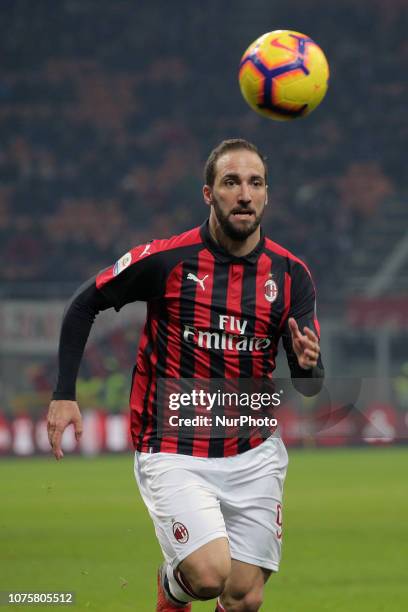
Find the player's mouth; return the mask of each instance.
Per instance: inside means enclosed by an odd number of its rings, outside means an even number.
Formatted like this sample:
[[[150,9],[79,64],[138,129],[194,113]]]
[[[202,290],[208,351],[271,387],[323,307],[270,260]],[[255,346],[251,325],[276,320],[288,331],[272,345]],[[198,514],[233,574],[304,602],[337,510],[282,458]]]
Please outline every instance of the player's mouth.
[[[230,215],[231,216],[235,219],[240,220],[253,220],[255,217],[255,212],[249,209],[236,209],[238,210],[233,210]]]

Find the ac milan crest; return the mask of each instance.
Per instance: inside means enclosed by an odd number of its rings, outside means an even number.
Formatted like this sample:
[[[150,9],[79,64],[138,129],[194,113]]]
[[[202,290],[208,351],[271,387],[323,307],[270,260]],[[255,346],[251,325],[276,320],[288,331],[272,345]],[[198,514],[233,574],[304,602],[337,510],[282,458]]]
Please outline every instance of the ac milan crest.
[[[271,278],[265,282],[264,287],[265,291],[264,295],[266,300],[271,303],[275,301],[277,299],[278,295],[278,288],[276,282]]]
[[[179,522],[175,522],[173,525],[173,534],[175,538],[178,542],[182,544],[186,543],[189,539],[189,533],[185,525]]]

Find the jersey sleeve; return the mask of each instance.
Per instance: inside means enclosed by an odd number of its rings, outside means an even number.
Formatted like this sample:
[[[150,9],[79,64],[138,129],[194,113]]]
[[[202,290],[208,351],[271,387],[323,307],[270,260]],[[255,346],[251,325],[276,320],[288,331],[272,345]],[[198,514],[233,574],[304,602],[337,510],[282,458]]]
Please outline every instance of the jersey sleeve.
[[[320,340],[320,326],[317,318],[316,307],[316,293],[314,284],[309,269],[299,260],[291,261],[291,302],[289,312],[283,329],[282,340],[292,378],[298,391],[307,396],[317,394],[321,388],[324,376],[324,369],[321,354],[319,356],[317,366],[308,370],[301,368],[298,363],[297,357],[293,349],[292,344],[291,334],[288,323],[288,319],[292,317],[295,319],[302,334],[304,326],[306,326],[316,333],[317,336]],[[300,379],[311,379],[315,381],[310,383],[302,383]]]
[[[112,306],[101,292],[96,288],[94,277],[79,287],[71,299],[64,312],[61,329],[58,354],[58,374],[56,386],[53,395],[53,400],[75,400],[75,394],[76,380],[85,346],[96,316],[100,312]]]
[[[114,306],[115,310],[119,311],[125,304],[137,301],[148,301],[159,298],[164,294],[166,278],[166,268],[164,254],[160,248],[160,241],[154,241],[135,247],[126,253],[113,265],[100,272],[96,278],[96,286]]]
[[[320,337],[320,327],[317,319],[316,310],[316,293],[314,284],[310,272],[303,262],[299,260],[291,262],[292,266],[291,275],[291,303],[288,318],[293,317],[297,322],[301,330],[305,325],[309,327]]]

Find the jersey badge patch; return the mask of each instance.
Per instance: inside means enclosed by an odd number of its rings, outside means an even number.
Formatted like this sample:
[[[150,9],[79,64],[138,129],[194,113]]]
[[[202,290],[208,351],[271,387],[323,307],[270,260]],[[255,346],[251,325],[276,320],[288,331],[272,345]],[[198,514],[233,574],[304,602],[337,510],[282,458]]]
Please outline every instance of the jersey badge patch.
[[[113,270],[113,275],[116,276],[119,274],[130,265],[132,260],[132,256],[131,252],[128,252],[122,256],[114,265]]]

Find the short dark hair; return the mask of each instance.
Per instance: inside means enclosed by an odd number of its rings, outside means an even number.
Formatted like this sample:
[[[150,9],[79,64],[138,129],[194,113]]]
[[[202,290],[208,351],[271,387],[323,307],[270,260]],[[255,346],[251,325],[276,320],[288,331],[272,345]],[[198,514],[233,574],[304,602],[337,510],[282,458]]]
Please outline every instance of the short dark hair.
[[[206,184],[212,187],[214,183],[216,174],[216,164],[219,158],[228,151],[235,150],[242,150],[242,149],[250,151],[258,155],[264,165],[265,175],[265,180],[267,183],[267,170],[266,157],[262,155],[257,147],[253,144],[245,139],[236,138],[234,139],[228,139],[223,141],[212,150],[205,164],[204,171],[204,179]]]

